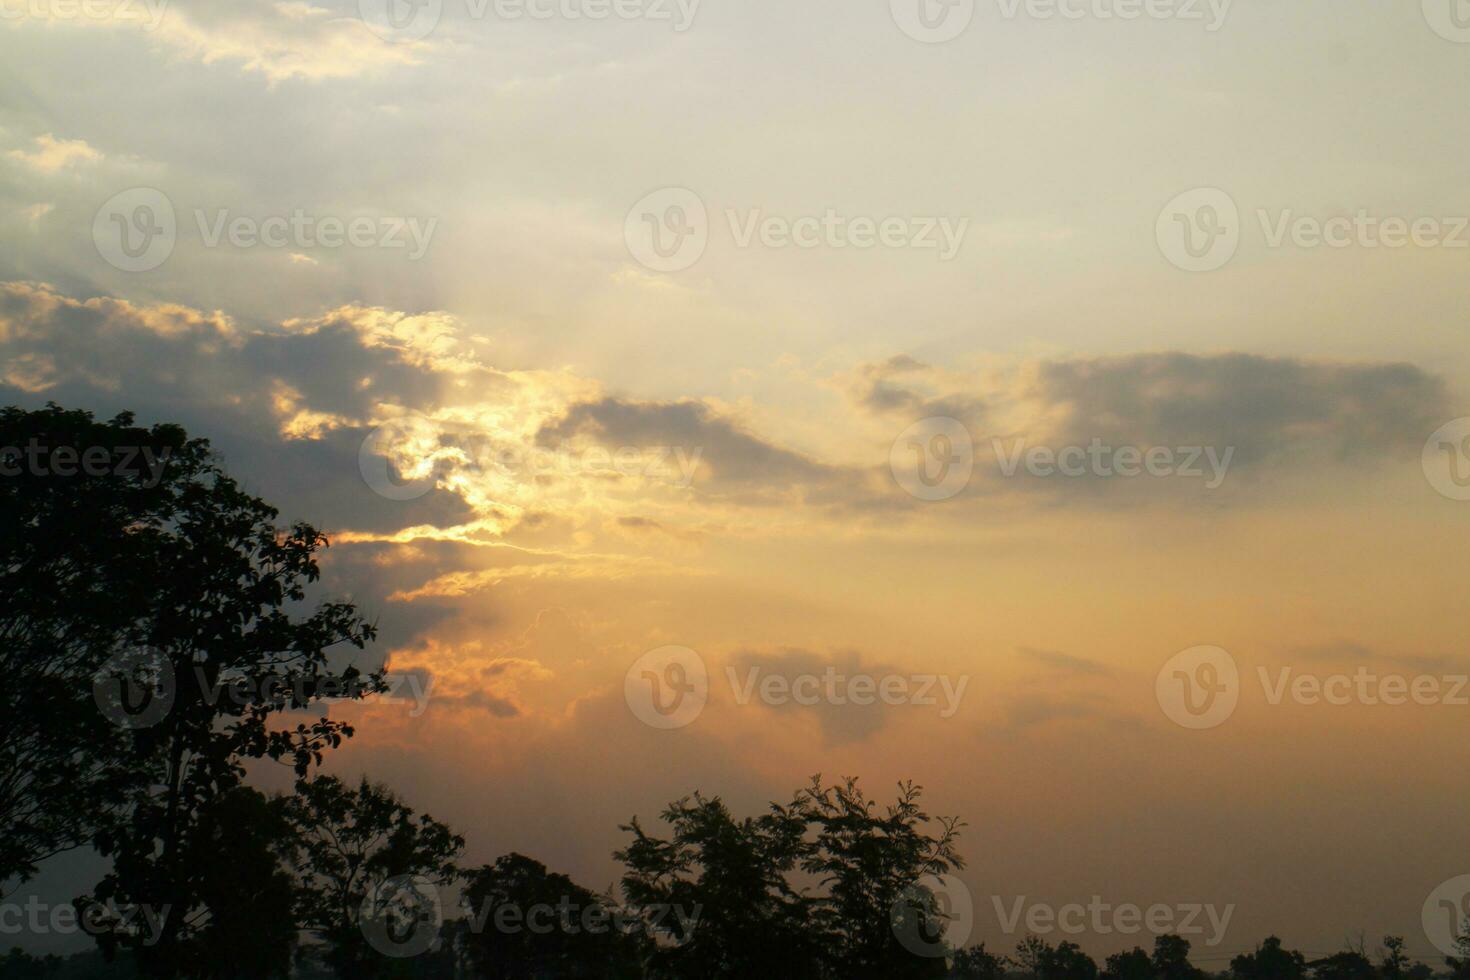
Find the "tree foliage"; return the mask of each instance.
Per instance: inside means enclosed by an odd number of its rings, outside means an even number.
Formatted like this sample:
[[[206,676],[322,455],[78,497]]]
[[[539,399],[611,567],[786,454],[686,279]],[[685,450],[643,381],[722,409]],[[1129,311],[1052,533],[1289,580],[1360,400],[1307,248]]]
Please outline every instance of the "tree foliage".
[[[7,681],[0,688],[0,881],[29,878],[43,859],[87,842],[103,822],[125,809],[126,790],[136,782],[130,741],[94,704],[94,674],[121,651],[146,642],[158,603],[153,585],[167,574],[170,531],[180,515],[182,488],[206,467],[204,443],[190,441],[177,426],[136,427],[127,413],[101,423],[87,413],[52,406],[40,411],[0,410],[0,671]],[[165,460],[162,480],[142,462]]]
[[[455,882],[461,875],[456,863],[465,842],[445,824],[415,812],[385,787],[363,779],[355,788],[330,775],[299,783],[296,794],[282,801],[296,840],[296,922],[325,946],[323,960],[344,975],[366,977],[379,976],[386,966],[382,952],[370,942],[372,922],[364,923],[364,917],[388,920],[405,914],[414,921],[391,924],[408,932],[424,929],[437,930],[443,919],[442,907],[425,907],[415,887],[433,891]]]
[[[161,935],[145,948],[136,932],[121,928],[103,941],[135,949],[157,976],[172,976],[188,964],[211,919],[207,903],[210,869],[198,858],[211,847],[220,805],[242,784],[247,760],[272,760],[292,766],[300,777],[352,731],[349,725],[322,717],[281,727],[278,715],[307,709],[327,697],[360,697],[380,689],[382,679],[336,657],[338,648],[362,649],[376,633],[349,602],[326,600],[308,609],[306,592],[320,577],[317,555],[327,539],[308,524],[278,527],[276,509],[247,493],[217,466],[206,440],[191,440],[177,425],[138,429],[128,414],[100,424],[89,414],[51,406],[35,413],[6,408],[0,417],[0,664],[9,680],[0,710],[0,877],[25,876],[47,855],[88,841],[112,861],[112,869],[83,904],[127,904],[172,909]]]
[[[961,866],[955,847],[959,823],[943,820],[937,837],[926,832],[929,819],[918,804],[920,789],[905,783],[895,804],[881,809],[865,796],[854,779],[828,788],[817,778],[788,804],[772,804],[763,816],[736,820],[721,800],[697,795],[674,803],[661,815],[672,831],[668,839],[648,835],[636,819],[623,828],[634,840],[616,855],[627,867],[622,884],[627,903],[649,921],[660,942],[653,961],[666,976],[750,976],[774,970],[791,977],[916,977],[945,975],[942,914],[932,892],[922,887],[922,879]],[[698,926],[686,937],[672,911],[698,909]],[[941,955],[925,955],[900,941],[907,928]],[[798,873],[815,884],[799,889]]]
[[[650,945],[638,922],[625,919],[615,902],[578,885],[565,875],[549,872],[542,863],[518,854],[509,854],[468,874],[468,884],[464,897],[466,922],[472,927],[465,932],[464,949],[477,976],[492,980],[508,980],[541,975],[572,978],[638,978]]]

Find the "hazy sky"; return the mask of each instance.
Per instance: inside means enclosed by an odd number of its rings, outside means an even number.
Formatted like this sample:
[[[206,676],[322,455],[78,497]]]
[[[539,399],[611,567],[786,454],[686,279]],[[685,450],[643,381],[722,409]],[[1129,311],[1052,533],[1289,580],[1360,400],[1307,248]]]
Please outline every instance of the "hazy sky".
[[[994,902],[1234,905],[1224,936],[1189,935],[1208,966],[1274,932],[1305,950],[1332,951],[1350,934],[1404,933],[1414,954],[1438,957],[1420,915],[1435,886],[1470,870],[1470,829],[1463,812],[1470,688],[1431,704],[1328,704],[1271,692],[1282,676],[1435,678],[1448,693],[1463,674],[1470,423],[1430,436],[1469,413],[1470,185],[1466,185],[1470,12],[1463,0],[1376,2],[888,0],[428,0],[390,30],[382,1],[0,0],[0,400],[178,421],[211,440],[250,489],[332,533],[326,584],[378,617],[391,667],[434,679],[426,712],[398,702],[359,710],[360,732],[329,768],[375,776],[466,835],[474,862],[519,849],[599,890],[615,879],[616,825],[699,788],[751,813],[819,773],[860,776],[874,794],[912,777],[935,813],[963,815],[977,939],[1012,948]],[[742,704],[736,678],[822,676],[936,679],[934,705]],[[639,719],[635,661],[670,644],[695,651],[708,676],[708,705],[687,726],[662,730]],[[1222,647],[1236,671],[1234,712],[1195,729],[1170,719],[1171,657],[1200,646]],[[1150,939],[1089,931],[1071,938],[1102,954]],[[1221,662],[1190,657],[1184,677],[1205,682]],[[1070,476],[1026,452],[1068,450]]]

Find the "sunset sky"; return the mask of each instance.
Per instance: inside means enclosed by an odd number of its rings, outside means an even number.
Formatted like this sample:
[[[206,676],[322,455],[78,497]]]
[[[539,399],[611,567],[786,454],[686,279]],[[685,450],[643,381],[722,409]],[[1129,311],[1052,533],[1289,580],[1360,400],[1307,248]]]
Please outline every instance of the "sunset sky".
[[[924,38],[904,0],[624,0],[640,16],[567,17],[595,0],[502,6],[450,0],[423,38],[368,29],[355,0],[102,0],[91,17],[58,0],[0,0],[0,404],[64,406],[185,424],[251,491],[330,534],[322,594],[352,597],[382,628],[371,659],[431,683],[428,702],[332,708],[360,725],[328,770],[379,779],[467,836],[470,862],[519,850],[599,891],[617,879],[618,824],[700,789],[751,815],[819,773],[858,776],[875,796],[913,778],[934,814],[962,816],[976,939],[1010,950],[992,901],[1234,904],[1227,935],[1195,956],[1210,969],[1273,932],[1308,952],[1399,932],[1414,955],[1441,962],[1420,915],[1431,890],[1470,869],[1468,686],[1461,704],[1272,703],[1261,675],[1463,677],[1470,494],[1425,442],[1470,411],[1469,35],[1439,2],[1165,2],[1177,16],[1103,17],[1128,0],[1073,0],[1071,18],[997,0],[959,1],[953,39]],[[742,703],[729,674],[821,675],[830,666],[845,675],[944,679],[958,703],[883,705]],[[689,725],[665,730],[641,721],[624,684],[638,658],[670,645],[695,651],[709,673],[708,705]],[[1238,708],[1213,728],[1171,721],[1155,683],[1169,659],[1198,646],[1222,647],[1239,667]],[[1197,454],[1202,476],[1005,471],[1013,452],[1092,445]],[[1227,199],[1239,248],[1198,272],[1170,235],[1181,194],[1199,230]],[[974,471],[960,485],[913,493],[912,453],[963,451],[972,442]],[[649,215],[664,233],[690,222],[703,253],[667,272],[638,234]],[[160,197],[174,213],[166,252],[131,257],[116,236],[161,218]],[[1281,229],[1357,217],[1341,248]],[[73,896],[75,854],[35,885],[44,894]],[[1066,937],[1101,955],[1150,938],[1090,933]],[[357,244],[324,245],[322,219],[367,228]],[[1384,221],[1424,231],[1394,248]],[[813,233],[809,248],[781,239],[786,223]],[[273,219],[281,244],[250,239]]]

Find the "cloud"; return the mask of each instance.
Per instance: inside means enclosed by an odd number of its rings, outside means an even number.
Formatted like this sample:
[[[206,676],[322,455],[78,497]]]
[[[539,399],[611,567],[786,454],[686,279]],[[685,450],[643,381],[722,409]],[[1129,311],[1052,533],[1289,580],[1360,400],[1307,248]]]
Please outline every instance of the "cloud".
[[[765,441],[703,402],[641,403],[602,398],[596,382],[564,371],[502,370],[483,362],[484,345],[453,314],[348,306],[272,326],[240,324],[227,314],[162,303],[142,304],[111,297],[73,298],[44,283],[0,282],[0,380],[19,393],[171,420],[208,431],[233,464],[257,474],[264,490],[310,512],[312,521],[330,513],[340,541],[353,543],[455,540],[483,546],[519,528],[569,534],[591,523],[615,533],[662,528],[672,543],[686,536],[691,507],[751,506],[845,494],[843,471]],[[457,569],[456,576],[399,590],[405,596],[461,595],[513,577],[623,576],[655,567],[649,560],[599,552],[586,541],[518,552],[515,567]],[[401,501],[378,495],[368,485],[364,459],[401,484],[422,479],[423,493]],[[597,450],[599,438],[611,439],[620,453]],[[690,483],[707,481],[708,494],[690,493]]]
[[[979,727],[981,734],[1012,738],[1082,721],[1113,727],[1136,727],[1138,718],[1121,705],[1132,697],[1132,679],[1108,664],[1060,651],[1022,646],[1015,648],[1023,666],[1034,665],[1042,669],[1024,672],[1014,682],[998,689],[999,695]]]
[[[410,501],[387,500],[372,491],[360,473],[360,449],[384,410],[402,412],[405,405],[438,406],[452,381],[413,361],[403,349],[377,343],[342,320],[343,313],[293,329],[245,328],[223,312],[207,312],[172,304],[138,304],[110,297],[75,299],[39,283],[0,283],[0,384],[11,386],[6,401],[50,399],[104,413],[133,409],[143,418],[177,421],[210,438],[232,471],[249,474],[255,491],[287,504],[296,515],[333,526],[388,531],[415,524],[458,524],[478,516],[464,495],[439,486]],[[512,396],[518,384],[486,368],[476,377],[487,397]]]
[[[221,313],[208,313],[173,304],[134,305],[128,301],[106,297],[78,300],[63,295],[46,283],[0,283],[0,343],[9,357],[41,356],[53,362],[50,375],[37,381],[46,388],[73,379],[83,379],[111,389],[133,368],[146,378],[151,355],[166,354],[163,364],[153,364],[151,368],[166,367],[183,356],[201,360],[237,344],[239,339],[233,320]]]
[[[967,421],[978,421],[983,415],[985,406],[982,399],[959,391],[944,392],[944,388],[954,384],[954,380],[942,372],[905,354],[893,356],[885,361],[861,365],[847,381],[848,393],[853,402],[865,411],[879,415],[899,414],[916,420],[928,417],[947,417]]]
[[[51,174],[75,164],[97,162],[103,160],[103,154],[90,146],[83,140],[58,139],[51,132],[37,136],[34,140],[34,148],[28,151],[19,149],[9,151],[8,156],[21,162],[42,173]]]
[[[766,678],[779,677],[792,684],[800,677],[825,678],[830,670],[840,684],[857,676],[867,676],[879,680],[888,675],[909,675],[894,665],[865,660],[861,652],[845,651],[826,655],[802,648],[784,648],[774,651],[740,651],[731,657],[729,667],[737,701],[750,693],[749,707],[800,716],[814,717],[824,740],[831,746],[863,741],[884,728],[895,708],[876,699],[870,704],[837,703],[824,697],[809,705],[799,704],[793,699],[783,704],[767,704],[760,698],[761,685]]]
[[[1105,676],[1113,674],[1112,668],[1092,660],[1056,651],[1044,650],[1028,647],[1020,647],[1017,652],[1030,661],[1039,663],[1056,671],[1080,675]]]
[[[1384,461],[1417,459],[1426,436],[1451,415],[1443,379],[1405,363],[1346,363],[1232,353],[1206,354],[1165,352],[991,363],[976,373],[940,372],[905,356],[861,367],[848,393],[863,411],[889,420],[888,440],[923,418],[946,415],[963,423],[971,438],[975,471],[963,491],[971,497],[1134,506],[1183,496],[1197,501],[1201,490],[1230,492],[1265,479],[1319,471],[1361,470]],[[1134,479],[1142,473],[1161,471],[1173,479]],[[1146,465],[1149,450],[1165,451],[1158,462]]]
[[[555,673],[533,659],[513,656],[493,656],[480,641],[454,643],[432,637],[426,637],[410,648],[395,650],[389,657],[390,676],[396,681],[396,693],[400,699],[411,693],[427,701],[427,706],[439,710],[449,709],[482,712],[503,719],[524,717],[529,712],[521,697],[522,686],[542,684],[555,678]]]
[[[1021,394],[1052,421],[1049,437],[1081,444],[1095,437],[1115,444],[1236,447],[1236,465],[1317,460],[1345,462],[1384,455],[1418,455],[1427,435],[1443,422],[1446,405],[1442,382],[1414,365],[1332,363],[1234,353],[1209,355],[1158,353],[1103,358],[1051,361],[1037,364]]]
[[[411,602],[426,598],[458,598],[482,592],[516,579],[586,579],[609,580],[628,577],[637,574],[665,574],[675,571],[675,566],[651,557],[597,554],[541,554],[525,549],[511,549],[504,562],[495,567],[452,571],[436,577],[414,589],[396,592],[388,597],[399,602]]]
[[[1300,662],[1361,665],[1371,663],[1385,664],[1426,672],[1467,671],[1467,666],[1463,658],[1450,656],[1430,654],[1395,654],[1385,653],[1360,643],[1341,639],[1330,642],[1297,646],[1290,650],[1287,662],[1296,661]]]
[[[13,22],[38,21],[54,27],[97,27],[127,30],[205,64],[226,63],[264,76],[271,84],[298,78],[312,82],[353,78],[396,67],[416,65],[431,47],[427,42],[389,43],[371,33],[358,17],[346,16],[301,0],[235,0],[229,3],[198,2],[186,5],[182,0],[140,0],[135,4],[106,5],[109,16],[80,16],[64,13],[60,4],[24,4],[24,13]]]
[[[21,213],[26,219],[32,230],[38,229],[42,220],[54,210],[54,204],[44,202],[31,205],[22,209]]]
[[[809,531],[829,521],[875,528],[938,514],[896,487],[885,458],[894,435],[880,432],[867,451],[838,462],[783,446],[713,400],[649,401],[603,394],[594,380],[560,372],[502,370],[484,362],[486,347],[454,314],[349,306],[271,327],[243,327],[226,313],[108,298],[72,299],[41,283],[0,283],[0,379],[19,391],[97,406],[97,393],[135,392],[131,407],[189,423],[203,414],[232,456],[266,472],[266,487],[340,521],[344,542],[454,540],[485,545],[519,528],[566,535],[592,522],[625,540],[642,530],[641,547],[674,546],[692,534],[769,532],[758,515],[774,514]],[[1191,491],[1203,481],[1066,479],[1004,474],[985,460],[990,441],[1024,440],[1026,446],[1220,446],[1234,449],[1234,467],[1269,474],[1415,454],[1445,410],[1441,381],[1410,365],[1349,365],[1243,355],[1149,354],[1022,363],[978,378],[932,368],[904,355],[856,370],[859,415],[902,423],[904,405],[925,414],[945,406],[967,406],[978,459],[967,497],[982,503],[996,499],[1142,504],[1161,499],[1164,483]],[[516,577],[621,577],[657,570],[658,562],[564,541],[525,552],[512,567],[465,568],[397,590],[412,599],[469,594]],[[371,435],[371,452],[402,479],[425,479],[427,492],[412,502],[387,501],[365,486],[357,458]]]
[[[1004,721],[997,725],[986,726],[986,730],[1014,735],[1027,730],[1058,723],[1091,720],[1112,716],[1100,699],[1050,694],[1027,694],[1013,698],[1006,704]]]
[[[1204,486],[1204,480],[1067,479],[1002,473],[990,447],[1124,446],[1223,447],[1233,450],[1232,468],[1260,476],[1368,466],[1381,459],[1413,457],[1447,411],[1441,380],[1412,365],[1331,363],[1240,354],[1198,355],[1171,353],[1021,362],[980,375],[933,368],[903,355],[852,371],[846,386],[848,418],[833,417],[833,430],[864,432],[854,443],[814,440],[813,452],[788,447],[715,399],[648,400],[606,394],[596,380],[565,371],[507,370],[487,362],[490,344],[449,311],[406,312],[354,304],[273,325],[242,324],[225,312],[107,297],[73,298],[44,283],[0,282],[0,381],[18,398],[50,398],[103,411],[128,409],[209,432],[226,456],[258,475],[262,491],[308,510],[307,520],[330,515],[344,543],[409,545],[417,541],[457,541],[483,547],[518,532],[540,536],[511,560],[454,569],[395,590],[413,600],[469,594],[514,578],[626,577],[664,569],[664,561],[621,551],[678,548],[699,537],[778,533],[777,523],[807,532],[896,529],[913,520],[950,521],[999,499],[1025,506],[1070,502],[1137,506]],[[889,467],[889,449],[909,412],[926,414],[947,408],[966,416],[976,451],[975,473],[954,507],[932,507],[900,490]],[[361,467],[365,458],[402,482],[422,480],[424,493],[404,502],[374,493]]]
[[[692,476],[692,488],[701,496],[743,506],[840,505],[872,501],[885,494],[877,491],[877,472],[825,463],[765,439],[713,405],[698,400],[646,401],[606,397],[572,405],[564,415],[543,427],[536,438],[541,445],[553,448],[575,446],[583,439],[614,450],[620,447],[668,447],[674,463]]]
[[[1377,653],[1364,645],[1342,640],[1327,643],[1299,646],[1291,650],[1291,658],[1312,661],[1366,661],[1378,658]]]
[[[483,362],[484,348],[453,314],[348,306],[267,328],[244,328],[227,315],[170,304],[137,305],[115,298],[71,299],[41,284],[0,284],[0,343],[7,358],[0,379],[23,392],[57,394],[72,390],[139,391],[169,417],[206,407],[235,415],[251,446],[245,455],[329,453],[342,480],[359,480],[353,455],[374,430],[387,432],[378,451],[399,475],[429,480],[433,501],[396,509],[400,518],[435,516],[390,526],[389,509],[348,529],[400,536],[490,540],[543,515],[581,515],[622,531],[665,529],[675,537],[693,527],[727,524],[739,509],[812,519],[893,518],[922,513],[920,503],[896,488],[884,459],[892,434],[874,440],[867,463],[850,451],[842,463],[783,446],[710,399],[652,401],[601,394],[597,382],[562,372],[504,371]],[[1148,502],[1167,481],[1007,477],[985,458],[991,444],[1038,446],[1216,447],[1233,450],[1232,471],[1289,472],[1312,466],[1358,466],[1386,457],[1414,456],[1447,410],[1441,381],[1412,365],[1327,363],[1239,354],[1197,355],[1167,353],[1028,362],[977,379],[935,369],[903,355],[855,371],[859,410],[903,423],[905,410],[927,414],[949,405],[969,417],[978,458],[968,496]],[[475,583],[439,583],[459,592],[512,575],[546,575],[532,566],[522,571],[481,570]],[[592,566],[579,560],[556,573],[582,575]],[[274,432],[259,431],[261,419],[273,420]]]
[[[492,661],[481,670],[481,676],[487,679],[513,674],[523,674],[535,680],[549,679],[555,675],[536,661],[513,657],[501,657]]]

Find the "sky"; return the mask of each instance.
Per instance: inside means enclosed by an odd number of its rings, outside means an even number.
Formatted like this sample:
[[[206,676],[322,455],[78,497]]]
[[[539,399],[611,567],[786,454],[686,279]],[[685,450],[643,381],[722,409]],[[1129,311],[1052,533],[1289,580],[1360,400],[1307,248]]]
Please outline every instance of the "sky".
[[[821,774],[858,777],[879,798],[912,778],[933,814],[962,816],[974,939],[1009,950],[1024,934],[1010,910],[1083,904],[1231,908],[1228,928],[1186,934],[1207,967],[1273,933],[1309,952],[1394,932],[1435,963],[1446,940],[1428,913],[1470,867],[1462,788],[1470,694],[1462,617],[1470,504],[1468,117],[1470,12],[1462,0],[1265,3],[1261,0],[848,0],[441,0],[414,5],[353,0],[0,0],[0,401],[184,423],[250,490],[329,533],[323,592],[353,598],[382,628],[373,655],[428,696],[334,709],[360,728],[327,769],[381,780],[466,835],[471,863],[519,850],[599,891],[617,879],[618,825],[698,789],[752,815]],[[1103,954],[1150,940],[1105,922],[1043,934]],[[59,902],[87,860],[71,855],[35,886]]]

